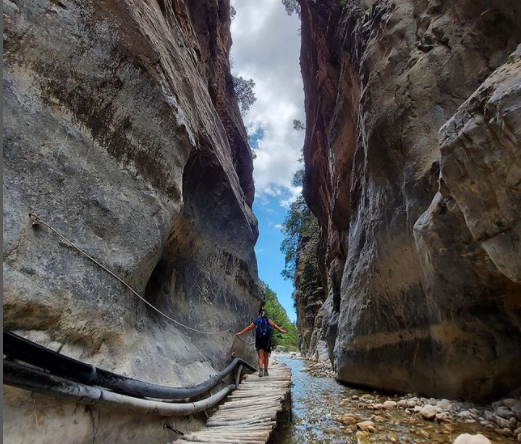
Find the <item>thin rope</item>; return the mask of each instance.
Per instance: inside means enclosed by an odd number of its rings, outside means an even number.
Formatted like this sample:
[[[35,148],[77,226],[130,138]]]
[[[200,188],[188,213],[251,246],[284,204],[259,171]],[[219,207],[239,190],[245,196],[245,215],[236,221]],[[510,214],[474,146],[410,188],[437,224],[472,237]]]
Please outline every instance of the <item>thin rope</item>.
[[[87,253],[50,225],[37,215],[33,213],[29,213],[29,217],[33,220],[33,226],[41,224],[45,226],[63,240],[70,246],[101,268],[125,286],[130,291],[148,306],[167,319],[184,328],[202,334],[217,335],[225,333],[231,333],[235,335],[233,330],[229,329],[218,331],[205,331],[193,328],[182,323],[170,317],[152,304],[143,297],[121,278],[105,266],[92,257]],[[235,336],[241,340],[249,344],[253,342],[247,341],[239,336]]]

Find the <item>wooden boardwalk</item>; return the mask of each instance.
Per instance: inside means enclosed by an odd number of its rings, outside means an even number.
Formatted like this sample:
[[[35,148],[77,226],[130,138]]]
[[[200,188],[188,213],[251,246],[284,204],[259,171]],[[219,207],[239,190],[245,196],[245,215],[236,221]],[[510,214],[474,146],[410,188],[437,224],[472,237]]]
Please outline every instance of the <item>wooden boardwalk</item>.
[[[265,444],[269,439],[277,423],[277,413],[289,407],[290,399],[291,371],[287,366],[275,363],[269,370],[269,376],[259,378],[257,374],[246,375],[239,386],[207,421],[206,428],[182,437],[174,444],[185,444],[197,442],[202,443],[229,444],[233,443],[242,444]]]

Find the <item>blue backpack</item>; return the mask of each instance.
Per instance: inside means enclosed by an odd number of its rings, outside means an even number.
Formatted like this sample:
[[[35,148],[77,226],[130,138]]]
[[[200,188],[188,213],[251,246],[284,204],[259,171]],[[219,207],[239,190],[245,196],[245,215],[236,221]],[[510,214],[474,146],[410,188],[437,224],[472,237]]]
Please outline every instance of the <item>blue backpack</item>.
[[[261,317],[256,320],[255,325],[256,323],[256,337],[259,338],[266,338],[270,337],[271,332],[271,328],[269,324],[269,319],[266,317]]]

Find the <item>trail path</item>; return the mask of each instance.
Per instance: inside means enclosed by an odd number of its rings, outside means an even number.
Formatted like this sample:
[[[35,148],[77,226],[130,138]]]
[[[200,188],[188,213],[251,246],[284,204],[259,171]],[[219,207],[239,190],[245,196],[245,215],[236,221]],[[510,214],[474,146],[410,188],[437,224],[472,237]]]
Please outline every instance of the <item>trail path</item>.
[[[259,377],[255,374],[246,376],[238,389],[231,394],[227,399],[208,420],[205,428],[201,430],[182,437],[176,444],[182,444],[198,442],[221,444],[219,443],[262,444],[267,442],[277,424],[277,413],[289,407],[289,397],[291,382],[291,370],[283,364],[273,364],[269,371],[269,376]]]

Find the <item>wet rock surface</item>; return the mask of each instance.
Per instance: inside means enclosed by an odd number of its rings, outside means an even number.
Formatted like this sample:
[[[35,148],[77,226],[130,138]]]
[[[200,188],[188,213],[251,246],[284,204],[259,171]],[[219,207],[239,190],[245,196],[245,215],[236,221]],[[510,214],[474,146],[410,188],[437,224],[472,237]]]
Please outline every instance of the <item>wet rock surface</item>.
[[[355,444],[368,443],[452,443],[459,438],[458,443],[485,443],[486,441],[471,441],[459,435],[481,435],[490,442],[499,444],[519,442],[516,434],[516,429],[500,427],[496,421],[501,418],[502,407],[517,405],[521,400],[519,396],[504,399],[493,404],[483,405],[436,398],[428,398],[412,394],[395,396],[346,387],[328,377],[313,376],[312,369],[314,365],[308,361],[278,357],[292,368],[292,377],[294,385],[292,390],[293,410],[293,424],[286,424],[274,437],[274,444],[349,443]],[[511,413],[513,408],[507,407]]]
[[[483,399],[501,396],[521,384],[521,305],[519,227],[521,210],[519,183],[519,62],[515,51],[521,40],[520,2],[355,0],[347,2],[302,0],[302,34],[301,65],[305,89],[306,125],[304,194],[321,227],[320,253],[326,301],[319,311],[322,317],[321,332],[328,345],[331,360],[340,380],[389,390],[416,391],[449,398]]]

